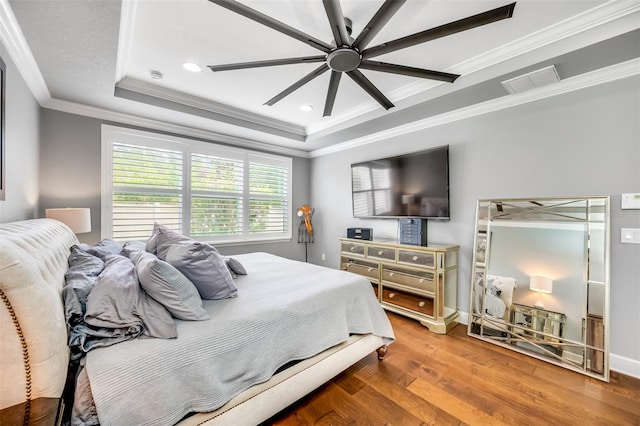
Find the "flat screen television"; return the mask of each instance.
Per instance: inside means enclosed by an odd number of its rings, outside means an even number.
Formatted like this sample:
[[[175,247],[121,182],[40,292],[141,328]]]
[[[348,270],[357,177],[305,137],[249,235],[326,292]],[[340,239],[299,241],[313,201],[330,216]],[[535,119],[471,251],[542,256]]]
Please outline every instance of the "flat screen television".
[[[416,217],[435,220],[449,220],[449,145],[419,152],[357,163],[351,165],[353,216],[359,218],[389,218]]]

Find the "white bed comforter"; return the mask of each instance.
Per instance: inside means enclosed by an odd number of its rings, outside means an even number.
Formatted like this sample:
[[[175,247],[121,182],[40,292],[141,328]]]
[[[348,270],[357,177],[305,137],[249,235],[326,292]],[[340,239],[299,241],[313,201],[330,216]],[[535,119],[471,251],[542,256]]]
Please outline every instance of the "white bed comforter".
[[[237,277],[238,298],[203,301],[211,319],[206,321],[177,321],[178,339],[140,338],[104,348],[95,349],[87,354],[86,368],[101,425],[160,425],[173,424],[189,413],[212,411],[252,385],[268,380],[278,368],[293,360],[308,358],[345,340],[352,334],[372,333],[383,337],[386,343],[392,343],[394,336],[389,320],[377,301],[367,280],[354,274],[290,260],[264,253],[233,256],[247,268],[248,275]]]

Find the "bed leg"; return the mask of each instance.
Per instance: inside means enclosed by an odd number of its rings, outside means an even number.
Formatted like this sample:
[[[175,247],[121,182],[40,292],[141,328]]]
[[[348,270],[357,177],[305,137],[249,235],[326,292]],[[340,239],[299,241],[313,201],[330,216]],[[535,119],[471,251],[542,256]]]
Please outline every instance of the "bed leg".
[[[386,355],[388,350],[388,346],[385,345],[380,347],[376,350],[378,357],[379,360],[383,360]]]

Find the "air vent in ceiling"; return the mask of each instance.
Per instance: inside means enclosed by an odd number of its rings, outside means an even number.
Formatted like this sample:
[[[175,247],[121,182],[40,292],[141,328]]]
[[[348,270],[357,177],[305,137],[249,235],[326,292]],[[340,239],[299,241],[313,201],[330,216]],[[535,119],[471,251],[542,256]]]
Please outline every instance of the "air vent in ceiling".
[[[502,82],[502,84],[509,93],[512,94],[520,93],[525,91],[555,83],[560,81],[557,71],[554,65],[553,65],[507,80]]]

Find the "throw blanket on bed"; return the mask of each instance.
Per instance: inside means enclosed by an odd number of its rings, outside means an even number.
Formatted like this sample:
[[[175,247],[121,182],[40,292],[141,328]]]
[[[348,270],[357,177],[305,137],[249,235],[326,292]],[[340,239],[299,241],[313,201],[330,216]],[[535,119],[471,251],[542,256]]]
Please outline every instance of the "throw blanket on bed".
[[[97,348],[86,354],[86,369],[101,425],[162,425],[175,423],[191,412],[203,412],[215,410],[252,385],[268,380],[278,368],[293,360],[305,359],[348,339],[349,335],[372,333],[383,337],[387,345],[395,339],[388,318],[380,306],[367,280],[354,274],[290,260],[264,253],[253,253],[237,256],[249,275],[237,277],[238,298],[203,301],[210,318],[205,321],[177,321],[178,339],[167,340],[142,337],[112,346]]]
[[[171,316],[162,305],[150,297],[140,288],[134,264],[127,258],[118,254],[103,253],[103,259],[77,246],[73,246],[69,258],[69,269],[65,275],[66,284],[63,290],[63,294],[70,346],[74,360],[97,347],[112,345],[135,338],[143,334],[154,337],[169,338],[176,338],[176,328]],[[121,247],[117,246],[114,250],[118,252]]]

